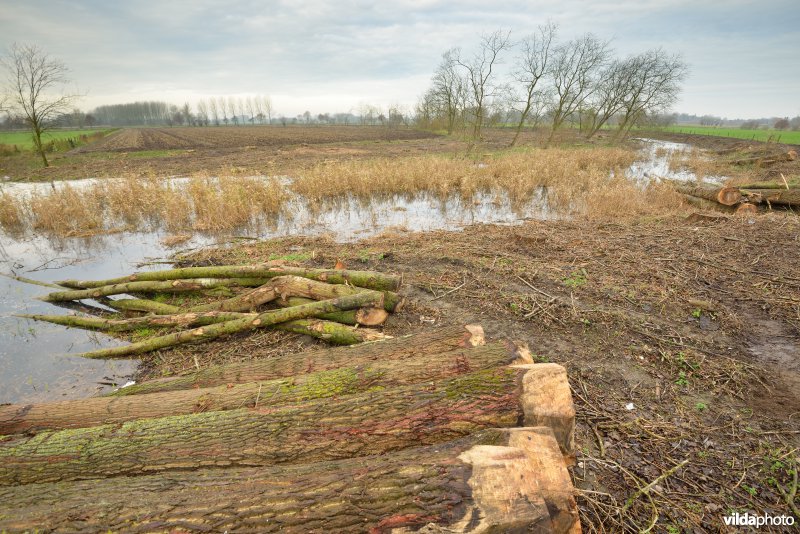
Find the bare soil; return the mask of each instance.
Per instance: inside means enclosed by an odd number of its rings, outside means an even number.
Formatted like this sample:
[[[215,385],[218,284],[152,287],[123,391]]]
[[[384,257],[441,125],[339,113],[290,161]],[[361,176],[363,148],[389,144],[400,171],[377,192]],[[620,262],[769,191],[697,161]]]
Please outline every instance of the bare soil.
[[[220,175],[268,175],[289,174],[320,162],[359,158],[390,157],[439,153],[464,154],[472,145],[466,141],[405,127],[394,128],[371,126],[263,126],[229,127],[156,128],[132,128],[120,130],[97,142],[66,153],[50,155],[50,168],[41,168],[41,162],[28,153],[0,155],[0,175],[19,181],[34,181],[96,177],[144,176],[187,176],[197,174]],[[489,150],[506,147],[514,136],[512,131],[489,131],[481,148]],[[540,136],[527,131],[522,137],[522,143],[538,140]]]
[[[537,360],[557,362],[567,366],[578,410],[578,465],[572,469],[586,532],[635,532],[655,522],[655,532],[725,532],[721,517],[733,511],[784,514],[790,509],[778,486],[788,492],[800,445],[800,295],[800,220],[789,214],[767,214],[748,219],[693,216],[631,223],[531,222],[519,227],[476,225],[463,231],[387,234],[353,244],[339,244],[329,239],[296,237],[203,252],[181,261],[185,264],[244,263],[284,255],[311,254],[307,265],[330,267],[339,259],[349,267],[403,273],[408,304],[384,328],[392,336],[417,332],[444,324],[482,323],[490,337],[526,342]],[[262,332],[201,346],[148,356],[145,375],[171,374],[210,363],[269,357],[279,352],[301,350],[314,342],[276,332]],[[687,464],[624,507],[629,497],[686,459]]]

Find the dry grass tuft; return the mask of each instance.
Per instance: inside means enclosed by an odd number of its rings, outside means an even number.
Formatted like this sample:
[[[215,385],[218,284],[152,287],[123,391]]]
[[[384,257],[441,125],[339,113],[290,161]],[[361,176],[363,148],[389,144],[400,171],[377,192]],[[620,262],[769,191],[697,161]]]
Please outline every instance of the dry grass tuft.
[[[0,192],[0,228],[9,233],[16,233],[21,231],[24,226],[24,219],[21,210],[22,208],[12,195],[4,191]]]

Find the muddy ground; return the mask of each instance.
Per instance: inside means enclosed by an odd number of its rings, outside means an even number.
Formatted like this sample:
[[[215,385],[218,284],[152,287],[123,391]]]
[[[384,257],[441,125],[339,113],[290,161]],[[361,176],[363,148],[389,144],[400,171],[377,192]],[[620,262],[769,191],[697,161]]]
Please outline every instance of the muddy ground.
[[[386,334],[403,335],[450,324],[481,323],[490,337],[526,342],[537,360],[561,363],[568,369],[578,414],[578,459],[573,471],[585,532],[728,532],[722,517],[734,512],[798,514],[797,474],[800,452],[800,235],[800,219],[791,212],[764,213],[744,218],[711,213],[693,215],[690,206],[683,215],[648,220],[532,221],[520,226],[475,225],[461,232],[391,233],[345,245],[330,238],[293,237],[204,251],[179,261],[187,265],[257,262],[276,257],[305,258],[302,265],[332,267],[338,259],[353,269],[375,269],[404,275],[407,305],[385,325]],[[55,158],[52,170],[21,170],[14,176],[29,179],[110,176],[120,172],[157,175],[208,173],[278,174],[330,159],[431,153],[463,153],[468,144],[448,137],[414,136],[409,138],[251,145],[146,149],[140,152],[82,151]],[[144,356],[141,378],[174,374],[215,363],[264,358],[317,344],[301,336],[266,331]],[[787,149],[729,139],[660,135],[664,139],[694,143],[706,149],[714,168],[742,180],[774,179],[780,174],[797,177],[800,161],[768,167],[731,165],[732,159],[765,150]],[[479,151],[506,146],[511,132],[494,132]]]
[[[327,238],[289,238],[203,252],[185,263],[200,264],[253,262],[276,256],[311,255],[305,265],[331,267],[339,259],[351,268],[375,269],[404,275],[407,306],[384,327],[387,334],[398,335],[419,332],[445,324],[481,323],[491,337],[526,342],[537,360],[561,363],[568,369],[578,414],[578,465],[572,469],[586,532],[638,531],[655,522],[654,532],[726,532],[721,519],[731,511],[788,514],[790,486],[800,444],[800,275],[800,218],[785,214],[771,214],[745,218],[685,217],[625,223],[530,222],[522,226],[473,226],[464,231],[387,234],[352,244],[339,244]],[[280,352],[300,350],[312,343],[304,338],[275,332],[263,332],[198,347],[146,356],[146,375],[169,374],[216,362],[269,357]],[[632,494],[654,481],[650,491],[626,505]]]

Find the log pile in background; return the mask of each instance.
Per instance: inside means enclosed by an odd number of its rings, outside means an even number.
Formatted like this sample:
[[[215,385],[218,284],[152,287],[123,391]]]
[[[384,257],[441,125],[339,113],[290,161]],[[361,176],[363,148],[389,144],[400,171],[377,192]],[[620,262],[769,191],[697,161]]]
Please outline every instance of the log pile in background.
[[[556,364],[529,364],[510,342],[486,341],[481,328],[475,325],[432,329],[417,335],[206,368],[178,376],[136,384],[104,397],[30,405],[0,405],[0,531],[169,531],[397,532],[424,528],[429,532],[581,532],[568,466],[573,458],[575,413],[565,370]]]
[[[363,326],[379,326],[402,305],[402,298],[395,292],[400,286],[400,277],[372,271],[333,270],[292,267],[271,262],[252,266],[192,267],[139,273],[124,277],[97,281],[64,280],[56,283],[62,290],[52,292],[42,298],[45,302],[64,303],[92,299],[121,312],[144,313],[148,315],[123,319],[72,315],[20,315],[27,318],[69,326],[115,332],[131,331],[143,328],[172,328],[172,332],[123,346],[97,350],[81,355],[90,358],[109,358],[130,356],[187,343],[195,343],[235,333],[268,327],[306,334],[340,345],[348,345],[385,338],[383,333]],[[118,295],[142,295],[202,292],[219,289],[239,290],[230,297],[199,305],[183,308],[144,298],[110,299]],[[278,307],[264,309],[271,302]]]
[[[739,213],[753,213],[757,211],[757,206],[761,205],[769,207],[778,206],[795,208],[800,206],[800,187],[790,187],[788,183],[760,184],[755,184],[763,187],[758,188],[743,186],[736,187],[730,186],[725,187],[702,185],[696,185],[672,182],[676,190],[691,198],[696,198],[713,203],[723,208],[730,208]]]

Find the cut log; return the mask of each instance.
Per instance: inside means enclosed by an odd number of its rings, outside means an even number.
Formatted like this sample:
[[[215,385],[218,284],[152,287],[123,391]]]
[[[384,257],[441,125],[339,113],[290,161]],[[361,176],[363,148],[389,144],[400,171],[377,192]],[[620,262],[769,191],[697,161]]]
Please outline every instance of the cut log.
[[[103,298],[98,300],[103,304],[118,311],[136,311],[150,313],[168,315],[180,312],[178,307],[148,299],[135,299],[131,298],[117,299],[109,299]]]
[[[241,383],[280,378],[362,364],[382,360],[399,360],[442,353],[462,348],[480,346],[485,344],[483,330],[479,325],[447,326],[409,336],[405,336],[368,344],[349,347],[310,351],[280,356],[263,360],[214,366],[180,376],[164,378],[141,383],[118,390],[110,395],[119,396],[194,388],[202,388],[234,383]]]
[[[138,475],[168,470],[221,466],[261,466],[318,461],[379,454],[412,446],[442,443],[487,428],[516,426],[525,414],[522,381],[527,369],[504,367],[474,372],[438,382],[394,387],[365,393],[312,401],[288,408],[244,409],[139,420],[116,425],[43,432],[32,437],[13,435],[0,442],[0,485],[9,485],[104,478],[109,476]]]
[[[149,352],[182,344],[203,341],[235,333],[266,327],[293,320],[306,318],[333,312],[369,306],[382,306],[383,293],[370,290],[364,290],[356,294],[294,307],[268,311],[253,317],[242,318],[156,337],[128,345],[103,349],[80,354],[80,356],[91,358],[111,358],[122,357]]]
[[[742,203],[735,209],[735,214],[741,216],[753,215],[758,213],[758,209],[756,205],[751,203]]]
[[[44,296],[41,300],[53,302],[88,299],[94,299],[113,295],[124,294],[156,292],[169,293],[189,292],[212,288],[225,287],[244,287],[259,286],[265,283],[268,279],[250,278],[198,278],[167,281],[141,281],[99,286],[93,288],[54,292]]]
[[[800,207],[800,189],[742,189],[740,193],[751,202],[794,207]]]
[[[355,310],[351,310],[333,313],[320,316],[320,318],[344,324],[353,325],[375,326],[382,325],[388,317],[388,313],[385,309],[377,308],[362,308]],[[281,298],[276,301],[278,305],[286,307],[295,306],[312,303],[313,299],[298,297],[288,297],[286,298]]]
[[[440,354],[419,356],[402,360],[381,360],[286,378],[240,384],[228,384],[211,388],[193,389],[119,397],[103,397],[38,404],[0,406],[0,435],[55,429],[78,428],[125,422],[145,418],[154,418],[200,412],[227,410],[251,407],[267,408],[317,399],[358,393],[373,388],[384,388],[443,379],[471,372],[489,369],[509,364],[516,355],[502,342],[468,349],[464,348]]]
[[[509,435],[490,430],[432,447],[418,447],[383,455],[302,465],[261,468],[202,469],[190,472],[173,472],[142,476],[0,488],[0,500],[6,513],[0,515],[0,530],[27,531],[46,526],[54,531],[117,532],[239,531],[301,533],[313,532],[362,533],[378,534],[407,529],[417,529],[431,523],[452,532],[550,532],[551,526],[545,516],[552,517],[552,532],[577,534],[581,530],[578,522],[566,526],[564,519],[571,511],[553,507],[560,503],[553,495],[553,485],[537,468],[529,447],[507,446]],[[525,429],[517,429],[514,438],[526,442]],[[474,446],[495,445],[489,455]]]
[[[732,206],[738,203],[741,199],[741,194],[737,188],[733,187],[728,187],[696,186],[685,184],[672,183],[676,190],[684,194],[712,201],[727,206]]]
[[[199,278],[269,278],[285,275],[293,275],[333,284],[346,284],[383,291],[396,291],[400,285],[400,277],[383,273],[370,271],[336,270],[306,268],[285,266],[275,262],[268,262],[260,264],[243,266],[225,266],[191,267],[158,271],[147,271],[113,279],[94,281],[65,280],[56,283],[61,286],[79,289],[92,288],[138,281],[162,281]]]

